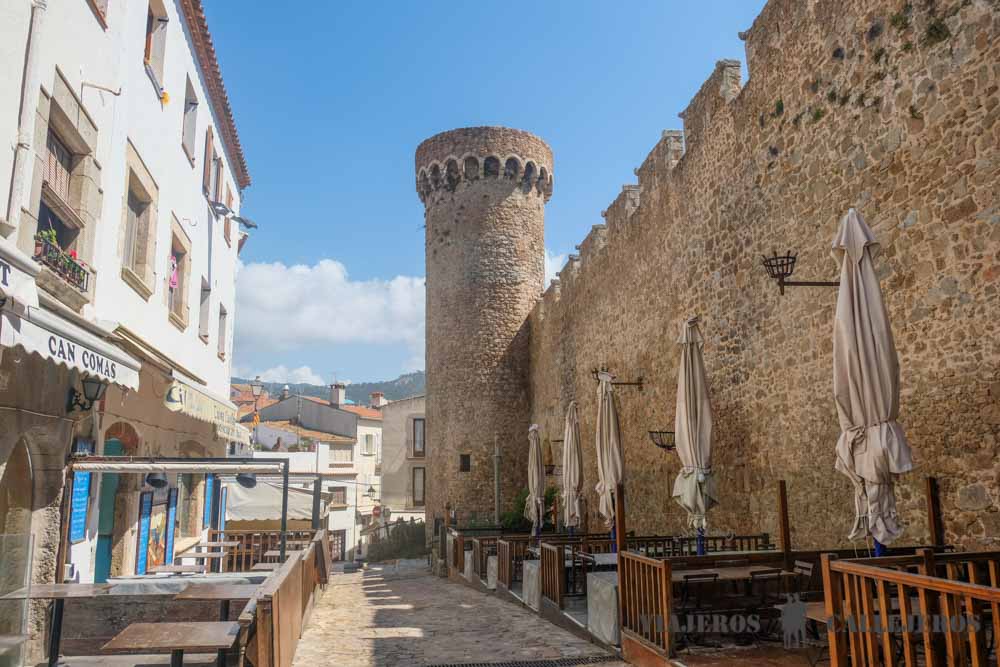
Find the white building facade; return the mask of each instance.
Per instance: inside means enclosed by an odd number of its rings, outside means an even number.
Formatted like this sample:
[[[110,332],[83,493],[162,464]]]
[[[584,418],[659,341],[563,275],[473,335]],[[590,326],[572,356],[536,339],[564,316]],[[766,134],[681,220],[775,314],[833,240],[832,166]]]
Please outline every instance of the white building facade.
[[[0,502],[0,534],[32,536],[35,545],[27,575],[39,583],[71,577],[84,582],[142,571],[174,554],[201,539],[217,512],[221,483],[203,475],[181,475],[155,494],[140,475],[93,475],[66,485],[62,470],[71,451],[149,456],[222,457],[233,442],[249,441],[248,432],[235,424],[235,408],[228,400],[238,252],[246,239],[239,215],[242,195],[250,180],[200,0],[10,0],[0,4],[0,132],[7,149],[0,153],[0,214],[0,493],[15,500]],[[69,405],[66,397],[99,385],[102,399]],[[71,522],[70,537],[60,538],[59,521]],[[29,496],[8,491],[24,483]]]

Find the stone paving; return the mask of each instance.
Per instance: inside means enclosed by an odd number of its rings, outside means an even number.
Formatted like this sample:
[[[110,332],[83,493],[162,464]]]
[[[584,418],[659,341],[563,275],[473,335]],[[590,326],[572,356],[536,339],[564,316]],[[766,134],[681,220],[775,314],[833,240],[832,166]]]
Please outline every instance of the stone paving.
[[[335,575],[315,607],[296,652],[294,667],[334,666],[341,667],[413,667],[440,664],[537,660],[607,654],[603,649],[545,621],[529,610],[474,590],[461,584],[431,576],[424,561],[403,561],[397,566],[376,567],[363,572]],[[601,664],[609,667],[626,667],[626,663],[616,661]]]

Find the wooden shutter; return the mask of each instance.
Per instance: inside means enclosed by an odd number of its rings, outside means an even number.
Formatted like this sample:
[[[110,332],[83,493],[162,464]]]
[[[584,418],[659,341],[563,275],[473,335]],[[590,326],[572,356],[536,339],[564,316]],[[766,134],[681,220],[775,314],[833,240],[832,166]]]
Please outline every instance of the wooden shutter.
[[[210,195],[210,185],[213,166],[212,162],[213,148],[213,131],[210,125],[206,131],[205,150],[204,154],[203,177],[203,191],[205,195]]]

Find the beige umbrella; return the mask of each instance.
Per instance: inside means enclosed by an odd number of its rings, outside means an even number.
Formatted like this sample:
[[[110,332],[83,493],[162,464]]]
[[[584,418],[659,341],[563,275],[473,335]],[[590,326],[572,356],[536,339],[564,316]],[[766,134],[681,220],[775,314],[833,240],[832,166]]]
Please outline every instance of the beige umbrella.
[[[575,401],[571,401],[567,409],[565,421],[562,464],[562,478],[564,505],[564,522],[566,527],[573,528],[580,525],[581,519],[581,506],[580,499],[583,483],[583,474],[581,444],[577,408]]]
[[[543,523],[545,485],[545,476],[541,445],[539,439],[537,424],[533,424],[529,429],[528,476],[528,495],[525,505],[525,517],[532,521],[533,532],[538,533]]]
[[[902,533],[897,518],[894,490],[894,477],[913,468],[911,450],[902,428],[897,422],[899,410],[899,364],[890,326],[871,255],[879,246],[871,230],[852,207],[841,221],[839,231],[833,242],[833,255],[842,265],[834,326],[833,349],[834,393],[842,432],[836,447],[836,469],[849,477],[855,488],[856,518],[849,537],[853,539],[869,533],[881,544],[889,544]]]
[[[609,373],[602,371],[598,373],[599,386],[598,391],[598,406],[596,436],[596,445],[598,476],[599,482],[596,488],[599,498],[599,513],[610,526],[615,517],[615,506],[613,494],[623,479],[623,455],[618,417],[615,405],[612,382],[614,377]]]
[[[712,415],[702,351],[704,342],[698,326],[698,317],[693,317],[685,323],[678,341],[682,350],[679,368],[675,423],[675,439],[676,449],[683,466],[675,480],[672,495],[687,512],[690,525],[700,531],[706,528],[706,512],[718,503],[711,458]]]

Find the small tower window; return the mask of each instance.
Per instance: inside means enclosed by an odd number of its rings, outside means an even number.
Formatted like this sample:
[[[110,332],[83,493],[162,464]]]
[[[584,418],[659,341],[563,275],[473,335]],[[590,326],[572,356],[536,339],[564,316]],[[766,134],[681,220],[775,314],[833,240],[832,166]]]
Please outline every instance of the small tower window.
[[[468,454],[460,454],[460,463],[459,472],[469,472],[471,469],[471,456]]]

